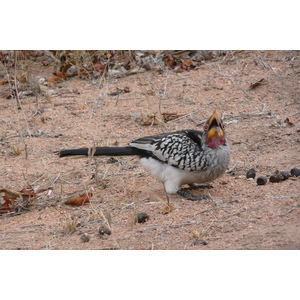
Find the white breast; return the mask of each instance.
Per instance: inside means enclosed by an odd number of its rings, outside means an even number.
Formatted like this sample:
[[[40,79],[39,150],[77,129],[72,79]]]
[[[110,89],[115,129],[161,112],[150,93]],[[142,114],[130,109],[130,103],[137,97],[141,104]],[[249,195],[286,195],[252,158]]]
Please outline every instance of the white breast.
[[[223,174],[227,168],[229,163],[230,154],[230,150],[228,146],[223,146],[218,149],[209,149],[206,154],[206,157],[208,161],[207,167],[205,170],[191,171],[183,170],[164,163],[156,159],[150,157],[146,158],[141,158],[140,161],[141,165],[150,171],[152,175],[161,180],[164,184],[166,192],[171,194],[175,193],[179,190],[181,185],[185,184],[198,183],[202,183],[209,182],[214,180]]]

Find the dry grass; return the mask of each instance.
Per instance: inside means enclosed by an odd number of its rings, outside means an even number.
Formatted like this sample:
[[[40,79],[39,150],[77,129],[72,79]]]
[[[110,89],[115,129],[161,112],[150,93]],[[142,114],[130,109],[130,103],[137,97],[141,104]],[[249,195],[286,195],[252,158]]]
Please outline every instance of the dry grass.
[[[77,230],[78,222],[78,217],[73,215],[69,215],[62,223],[61,225],[62,227],[62,232],[67,235],[69,235],[73,233]]]

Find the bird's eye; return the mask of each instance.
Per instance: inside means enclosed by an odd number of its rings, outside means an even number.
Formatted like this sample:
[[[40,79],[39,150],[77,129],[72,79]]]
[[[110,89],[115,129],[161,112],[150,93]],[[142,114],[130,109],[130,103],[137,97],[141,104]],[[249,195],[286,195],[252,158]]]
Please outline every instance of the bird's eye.
[[[204,125],[204,130],[207,131],[208,129],[208,125],[206,125],[208,124]]]

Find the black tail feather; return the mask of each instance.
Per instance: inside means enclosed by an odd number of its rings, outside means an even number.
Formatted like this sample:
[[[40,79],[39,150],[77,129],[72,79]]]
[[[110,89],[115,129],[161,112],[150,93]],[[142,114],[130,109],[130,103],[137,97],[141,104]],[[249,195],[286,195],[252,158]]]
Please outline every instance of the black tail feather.
[[[141,150],[131,147],[98,147],[94,148],[85,148],[73,149],[63,150],[56,153],[61,157],[70,156],[82,155],[89,156],[87,155],[102,156],[122,156],[139,155],[141,154]]]

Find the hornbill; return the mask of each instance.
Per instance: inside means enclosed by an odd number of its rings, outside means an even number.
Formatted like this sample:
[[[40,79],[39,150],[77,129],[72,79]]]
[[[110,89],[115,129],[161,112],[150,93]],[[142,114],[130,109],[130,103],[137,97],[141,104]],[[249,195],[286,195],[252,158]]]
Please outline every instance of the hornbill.
[[[58,151],[60,157],[77,155],[110,156],[131,156],[135,155],[139,156],[141,165],[148,169],[152,174],[163,182],[166,192],[172,194],[176,193],[187,199],[194,200],[206,199],[207,195],[196,196],[190,193],[187,188],[181,188],[181,185],[188,184],[190,188],[205,187],[212,187],[209,185],[196,185],[196,183],[207,183],[213,181],[224,173],[228,166],[230,158],[230,148],[226,136],[223,122],[218,111],[216,109],[205,123],[203,131],[191,130],[184,130],[144,137],[134,140],[125,147],[105,147],[83,148]]]

